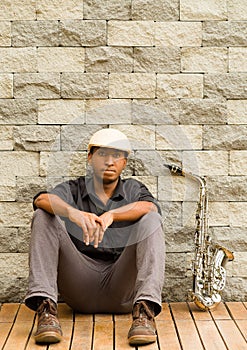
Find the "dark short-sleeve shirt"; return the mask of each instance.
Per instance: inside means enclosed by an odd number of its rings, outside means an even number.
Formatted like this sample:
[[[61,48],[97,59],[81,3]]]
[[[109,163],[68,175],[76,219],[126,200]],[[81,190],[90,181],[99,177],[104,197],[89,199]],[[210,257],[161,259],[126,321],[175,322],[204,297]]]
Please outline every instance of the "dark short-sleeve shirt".
[[[57,185],[54,189],[48,192],[58,196],[71,206],[83,211],[93,213],[99,216],[110,210],[115,209],[134,202],[143,201],[153,202],[157,207],[160,214],[160,208],[156,200],[144,184],[132,178],[126,179],[119,179],[118,184],[113,195],[105,205],[102,202],[95,193],[92,177],[83,176],[74,180],[70,180]],[[71,239],[79,251],[91,257],[92,258],[106,260],[114,260],[118,258],[124,248],[125,240],[117,242],[114,238],[124,236],[126,238],[124,231],[128,231],[128,227],[134,223],[130,221],[114,222],[106,231],[102,242],[100,243],[98,248],[94,248],[93,245],[86,246],[83,241],[82,229],[68,219],[68,218],[60,217],[64,220],[66,227]],[[36,199],[39,194],[34,197]]]

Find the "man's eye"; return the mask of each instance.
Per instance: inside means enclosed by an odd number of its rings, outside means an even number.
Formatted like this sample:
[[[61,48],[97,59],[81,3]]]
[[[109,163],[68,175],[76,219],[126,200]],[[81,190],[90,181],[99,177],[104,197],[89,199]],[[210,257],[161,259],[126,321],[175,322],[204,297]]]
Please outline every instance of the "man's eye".
[[[105,157],[106,155],[106,153],[102,151],[99,151],[98,154],[100,157]]]
[[[121,154],[119,153],[115,153],[114,152],[113,157],[117,159],[121,157]]]

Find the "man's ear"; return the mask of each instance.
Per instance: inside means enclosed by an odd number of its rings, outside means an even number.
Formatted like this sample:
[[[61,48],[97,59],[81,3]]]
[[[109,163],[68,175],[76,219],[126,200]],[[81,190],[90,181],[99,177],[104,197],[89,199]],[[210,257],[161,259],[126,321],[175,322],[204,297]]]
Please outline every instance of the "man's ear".
[[[88,154],[88,158],[87,158],[89,165],[91,163],[92,155],[92,154],[90,151]]]

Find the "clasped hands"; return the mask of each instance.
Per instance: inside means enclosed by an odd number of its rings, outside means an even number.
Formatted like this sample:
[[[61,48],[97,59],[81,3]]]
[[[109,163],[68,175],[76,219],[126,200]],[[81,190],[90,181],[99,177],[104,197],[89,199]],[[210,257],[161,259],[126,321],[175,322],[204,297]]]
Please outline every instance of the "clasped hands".
[[[68,218],[78,226],[81,227],[83,234],[83,241],[87,246],[94,241],[94,247],[97,248],[99,243],[102,241],[104,234],[105,230],[112,224],[113,220],[113,215],[110,211],[106,212],[99,216],[95,214],[78,210],[79,209],[71,208],[69,210],[69,214]]]

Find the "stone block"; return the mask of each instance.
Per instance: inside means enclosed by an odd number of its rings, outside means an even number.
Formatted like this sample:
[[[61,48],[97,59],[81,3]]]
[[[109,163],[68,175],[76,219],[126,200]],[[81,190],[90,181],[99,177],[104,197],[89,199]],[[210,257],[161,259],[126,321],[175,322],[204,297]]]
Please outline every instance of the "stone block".
[[[42,177],[35,176],[31,177],[27,176],[18,176],[16,185],[17,189],[16,194],[16,201],[19,202],[27,202],[32,203],[33,199],[33,198],[38,192],[43,191],[48,191],[50,188],[48,183],[46,179]]]
[[[183,154],[183,161],[184,167],[187,171],[203,176],[208,175],[212,176],[219,175],[224,175],[228,174],[228,152],[224,150],[214,151],[207,151],[201,150],[203,151],[185,151]]]
[[[104,73],[64,73],[61,78],[61,93],[63,98],[108,98],[108,74]]]
[[[64,151],[86,151],[89,140],[91,136],[92,135],[97,131],[101,129],[101,127],[97,125],[65,125],[67,126],[62,126],[61,131],[61,149]]]
[[[109,75],[109,97],[112,98],[155,98],[156,78],[155,74],[147,73],[113,73]]]
[[[14,21],[12,24],[12,46],[17,47],[25,47],[38,46],[36,47],[45,46],[59,46],[59,32],[58,21]]]
[[[223,300],[234,301],[245,301],[246,299],[246,293],[242,291],[246,291],[247,289],[247,279],[245,278],[232,277],[229,273],[227,280],[226,281],[226,286],[224,290],[223,291]]]
[[[73,0],[67,0],[66,2],[62,2],[59,0],[39,0],[36,4],[36,9],[37,19],[40,20],[51,20],[58,19],[56,20],[65,19],[76,19],[83,18],[83,8],[84,2],[82,1],[76,2]]]
[[[135,175],[149,175],[162,176],[166,176],[170,175],[170,171],[168,169],[164,164],[174,164],[181,165],[182,161],[182,157],[181,152],[176,150],[168,151],[146,150],[148,151],[142,150],[144,151],[139,151],[135,152]]]
[[[227,0],[209,1],[211,0],[180,0],[180,20],[196,20],[200,21],[211,20],[227,20]]]
[[[103,47],[98,47],[86,48],[85,64],[85,68],[86,72],[133,72],[133,49],[128,47],[109,47],[105,46]]]
[[[8,98],[12,98],[13,96],[13,74],[0,74],[0,98],[3,99]]]
[[[145,20],[166,21],[179,20],[179,0],[172,1],[166,0],[159,0],[155,1],[149,0],[132,0],[132,20]]]
[[[226,47],[237,46],[247,46],[247,27],[245,21],[209,21],[207,22],[203,22],[203,46],[222,46]]]
[[[60,22],[60,46],[102,46],[106,45],[106,20],[65,20]]]
[[[86,174],[87,152],[41,152],[40,157],[40,176],[46,176],[49,184],[51,182],[52,178],[60,176],[69,177],[67,178],[81,176]]]
[[[0,99],[0,124],[10,125],[31,124],[36,124],[37,120],[37,101],[34,99],[25,98],[27,99]]]
[[[13,21],[20,20],[32,20],[36,19],[36,1],[34,0],[3,0],[1,1],[0,14],[0,20],[9,20]]]
[[[154,29],[155,23],[152,21],[115,21],[113,20],[108,22],[108,38],[107,43],[111,46],[154,46]]]
[[[0,126],[0,150],[13,150],[13,127],[11,126]]]
[[[0,255],[0,263],[1,267],[0,276],[0,298],[1,302],[23,302],[23,299],[26,293],[27,288],[28,272],[28,254],[16,253],[4,253]]]
[[[227,116],[228,124],[247,124],[247,99],[245,100],[228,100],[227,103]]]
[[[110,0],[106,1],[108,2],[96,0],[84,0],[83,4],[84,6],[84,18],[87,19],[104,19],[109,20],[113,19],[124,20],[129,20],[131,16],[131,0],[119,0],[121,1]]]
[[[153,124],[155,125],[160,124],[178,124],[180,112],[180,101],[177,99],[155,99],[149,100],[142,99],[138,100],[133,100],[132,107],[132,124]]]
[[[229,205],[229,213],[230,225],[234,227],[247,227],[247,218],[246,213],[247,207],[247,203],[246,201],[244,202],[230,202]]]
[[[113,124],[110,126],[119,130],[125,134],[129,139],[133,150],[154,150],[155,148],[155,126],[151,125],[117,125]]]
[[[247,48],[239,47],[241,48],[232,47],[230,48],[229,49],[229,72],[246,72],[247,70]]]
[[[247,4],[245,1],[239,0],[228,0],[228,19],[231,20],[247,20]]]
[[[202,149],[202,130],[201,126],[197,125],[160,125],[157,131],[156,136],[156,149],[162,150],[181,150]]]
[[[124,124],[128,123],[131,124],[131,111],[132,107],[131,105],[131,101],[127,99],[103,99],[99,100],[87,100],[85,109],[86,111],[86,124],[110,124],[114,120],[114,124]]]
[[[246,240],[247,228],[245,227],[211,227],[210,230],[210,235],[215,243],[217,243],[233,252],[245,252],[246,250]]]
[[[4,202],[8,202],[15,201],[16,195],[16,181],[14,177],[15,176],[7,176],[9,177],[2,177],[0,183],[0,201]],[[4,175],[6,176],[6,174]]]
[[[29,249],[31,232],[31,225],[27,226],[23,226],[18,228],[17,236],[17,240],[18,252],[23,253],[29,253]]]
[[[246,150],[242,150],[240,151],[230,151],[230,163],[229,161],[230,169],[229,174],[232,175],[246,175],[247,171],[247,152]]]
[[[3,72],[36,72],[37,70],[37,65],[36,48],[28,47],[30,48],[0,48],[0,71]]]
[[[162,47],[146,47],[142,48],[138,47],[134,49],[134,72],[149,72],[166,73],[164,72],[171,73],[180,73],[180,48]]]
[[[172,276],[173,278],[178,277],[184,276],[186,272],[186,253],[167,253],[166,256],[166,275],[168,278]]]
[[[209,226],[229,226],[230,224],[230,212],[229,214],[230,208],[230,203],[228,202],[211,202],[209,203],[208,214],[208,222]]]
[[[204,90],[204,97],[209,98],[217,97],[218,96],[222,96],[227,99],[246,99],[247,97],[246,89],[247,89],[247,73],[228,73],[226,74],[209,74],[205,75]]]
[[[6,227],[0,226],[0,253],[13,253],[17,251],[18,247],[17,238],[17,230],[19,229],[12,227]],[[2,254],[0,254],[1,257]]]
[[[0,220],[0,226],[18,227],[21,226],[29,225],[31,221],[33,211],[32,206],[32,204],[28,203],[5,202],[4,202],[0,202],[1,217]]]
[[[165,22],[155,22],[155,39],[154,46],[163,46],[165,47],[170,46],[183,47],[187,46],[200,47],[202,43],[202,24],[199,22],[188,22],[176,21],[172,22],[169,21]]]
[[[203,128],[203,141],[204,149],[217,150],[221,149],[224,150],[245,150],[247,147],[247,125],[220,125],[222,126],[214,125],[205,125]]]
[[[85,52],[84,48],[70,47],[72,48],[64,47],[55,47],[51,48],[51,47],[46,48],[42,47],[37,49],[37,53],[38,69],[39,72],[80,72],[84,71],[84,56]]]
[[[227,101],[221,98],[203,99],[197,99],[181,99],[180,104],[180,111],[179,120],[180,124],[227,124]]]
[[[60,149],[60,126],[18,126],[14,128],[14,150],[39,151],[47,151],[51,150],[55,151]]]
[[[199,74],[157,74],[157,97],[160,98],[202,98],[203,94],[203,75]]]
[[[14,96],[17,98],[28,98],[45,99],[60,98],[60,78],[59,73],[17,73],[14,77]]]
[[[38,123],[41,124],[83,124],[85,121],[85,100],[67,100],[60,99],[56,100],[38,100]]]
[[[204,73],[213,72],[219,72],[226,73],[228,69],[228,48],[215,48],[204,47],[200,48],[181,48],[181,72],[200,72]]]
[[[235,252],[234,257],[235,255],[235,258],[231,263],[227,265],[227,270],[230,276],[237,277],[247,277],[247,268],[246,270],[247,262],[247,252]]]
[[[1,21],[0,24],[0,46],[6,46],[4,47],[11,46],[11,22],[9,21]]]
[[[164,288],[162,292],[162,300],[168,302],[174,302],[183,301],[187,300],[188,292],[192,287],[192,276],[188,277],[184,276],[184,274],[175,278],[173,276],[169,277],[165,276]]]
[[[172,174],[168,172],[166,176],[159,176],[158,181],[158,200],[169,202],[198,201],[199,195],[198,185],[195,181],[191,181],[190,178],[172,175]]]
[[[214,177],[207,177],[208,196],[210,201],[233,201],[235,202],[240,201],[244,201],[247,197],[247,191],[246,184],[247,176],[228,176],[228,174]]]
[[[15,151],[2,151],[0,161],[0,179],[1,177],[5,178],[7,173],[8,176],[17,176],[21,174],[24,176],[37,176],[39,172],[39,154],[35,152]]]

